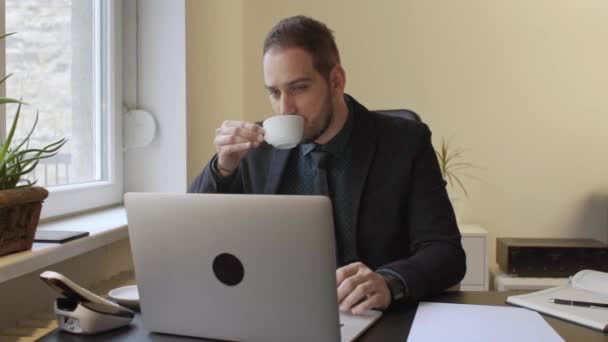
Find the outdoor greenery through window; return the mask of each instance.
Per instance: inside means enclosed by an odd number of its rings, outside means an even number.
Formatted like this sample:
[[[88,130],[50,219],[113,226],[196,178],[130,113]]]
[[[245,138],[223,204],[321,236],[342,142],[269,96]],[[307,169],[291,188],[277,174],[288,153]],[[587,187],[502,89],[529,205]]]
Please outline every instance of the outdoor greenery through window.
[[[37,185],[47,187],[80,184],[102,180],[101,106],[100,50],[99,25],[99,7],[94,0],[5,0],[5,32],[17,32],[6,39],[6,74],[13,74],[6,82],[6,96],[24,101],[27,105],[23,107],[15,136],[17,142],[25,137],[39,112],[38,125],[31,139],[30,147],[42,147],[61,138],[69,138],[67,143],[54,158],[42,159],[36,169],[28,178],[38,180]],[[16,105],[8,105],[6,109],[6,125],[9,129],[16,110]]]

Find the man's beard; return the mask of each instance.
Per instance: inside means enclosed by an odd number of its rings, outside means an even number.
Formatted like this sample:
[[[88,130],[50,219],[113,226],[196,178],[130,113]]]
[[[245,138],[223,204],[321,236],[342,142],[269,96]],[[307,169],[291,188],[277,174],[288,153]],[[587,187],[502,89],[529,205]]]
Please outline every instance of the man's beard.
[[[323,135],[328,128],[330,124],[334,114],[333,106],[332,105],[330,96],[328,95],[325,100],[325,105],[323,106],[321,118],[323,121],[318,129],[309,137],[304,137],[303,143],[307,144],[313,142],[318,139],[322,135]]]

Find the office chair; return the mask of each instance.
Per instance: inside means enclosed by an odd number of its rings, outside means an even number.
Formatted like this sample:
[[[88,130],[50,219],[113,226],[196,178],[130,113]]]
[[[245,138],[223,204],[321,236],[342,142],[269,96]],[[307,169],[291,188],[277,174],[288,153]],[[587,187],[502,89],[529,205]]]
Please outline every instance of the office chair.
[[[419,115],[415,112],[411,110],[407,109],[391,109],[387,110],[375,110],[375,112],[386,115],[390,116],[403,118],[420,122],[422,121]]]

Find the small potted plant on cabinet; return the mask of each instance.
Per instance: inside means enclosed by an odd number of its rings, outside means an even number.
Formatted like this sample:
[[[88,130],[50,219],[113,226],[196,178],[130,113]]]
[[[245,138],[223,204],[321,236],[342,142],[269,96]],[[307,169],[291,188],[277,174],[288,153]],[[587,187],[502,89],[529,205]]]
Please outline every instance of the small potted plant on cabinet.
[[[468,197],[468,193],[463,178],[464,177],[476,179],[478,178],[466,172],[475,166],[473,164],[463,160],[465,149],[461,148],[455,148],[448,142],[444,139],[442,139],[441,146],[436,152],[442,176],[448,186],[449,197],[455,213],[457,221],[460,221],[460,219],[463,203],[462,193],[464,197]]]

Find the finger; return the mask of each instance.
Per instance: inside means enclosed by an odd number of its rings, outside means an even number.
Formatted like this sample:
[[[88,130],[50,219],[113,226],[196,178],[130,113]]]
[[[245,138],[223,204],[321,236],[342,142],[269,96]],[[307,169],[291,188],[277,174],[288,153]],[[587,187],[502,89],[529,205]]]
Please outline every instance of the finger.
[[[232,135],[219,135],[214,138],[214,144],[220,146],[230,145],[242,143],[247,142],[249,142],[249,140],[242,137],[240,137]]]
[[[240,143],[229,145],[221,146],[219,149],[218,153],[223,155],[225,154],[229,154],[242,152],[247,151],[257,146],[254,143],[250,142],[242,142],[244,143]]]
[[[259,141],[259,142],[263,141],[264,137],[262,133],[258,131],[254,131],[246,128],[238,127],[220,127],[216,132],[216,136],[222,135],[233,136],[244,138],[250,141]]]
[[[346,278],[350,277],[358,272],[359,268],[364,265],[360,262],[356,262],[342,267],[336,270],[336,276],[337,286],[339,286]]]
[[[381,303],[380,296],[377,294],[373,294],[369,296],[369,297],[353,307],[351,311],[352,314],[358,315],[362,314],[368,310],[369,310],[380,307],[381,305],[380,301]]]
[[[365,282],[367,279],[365,275],[361,273],[356,273],[356,274],[346,279],[339,285],[337,289],[338,303],[340,303],[352,292],[361,284]]]
[[[247,129],[256,132],[262,132],[264,131],[263,127],[253,123],[242,121],[228,120],[223,122],[222,127],[234,127]]]
[[[372,294],[373,285],[371,281],[367,281],[360,284],[343,299],[340,303],[339,307],[341,311],[345,312],[349,311],[356,305],[362,301],[364,301],[368,296]]]

